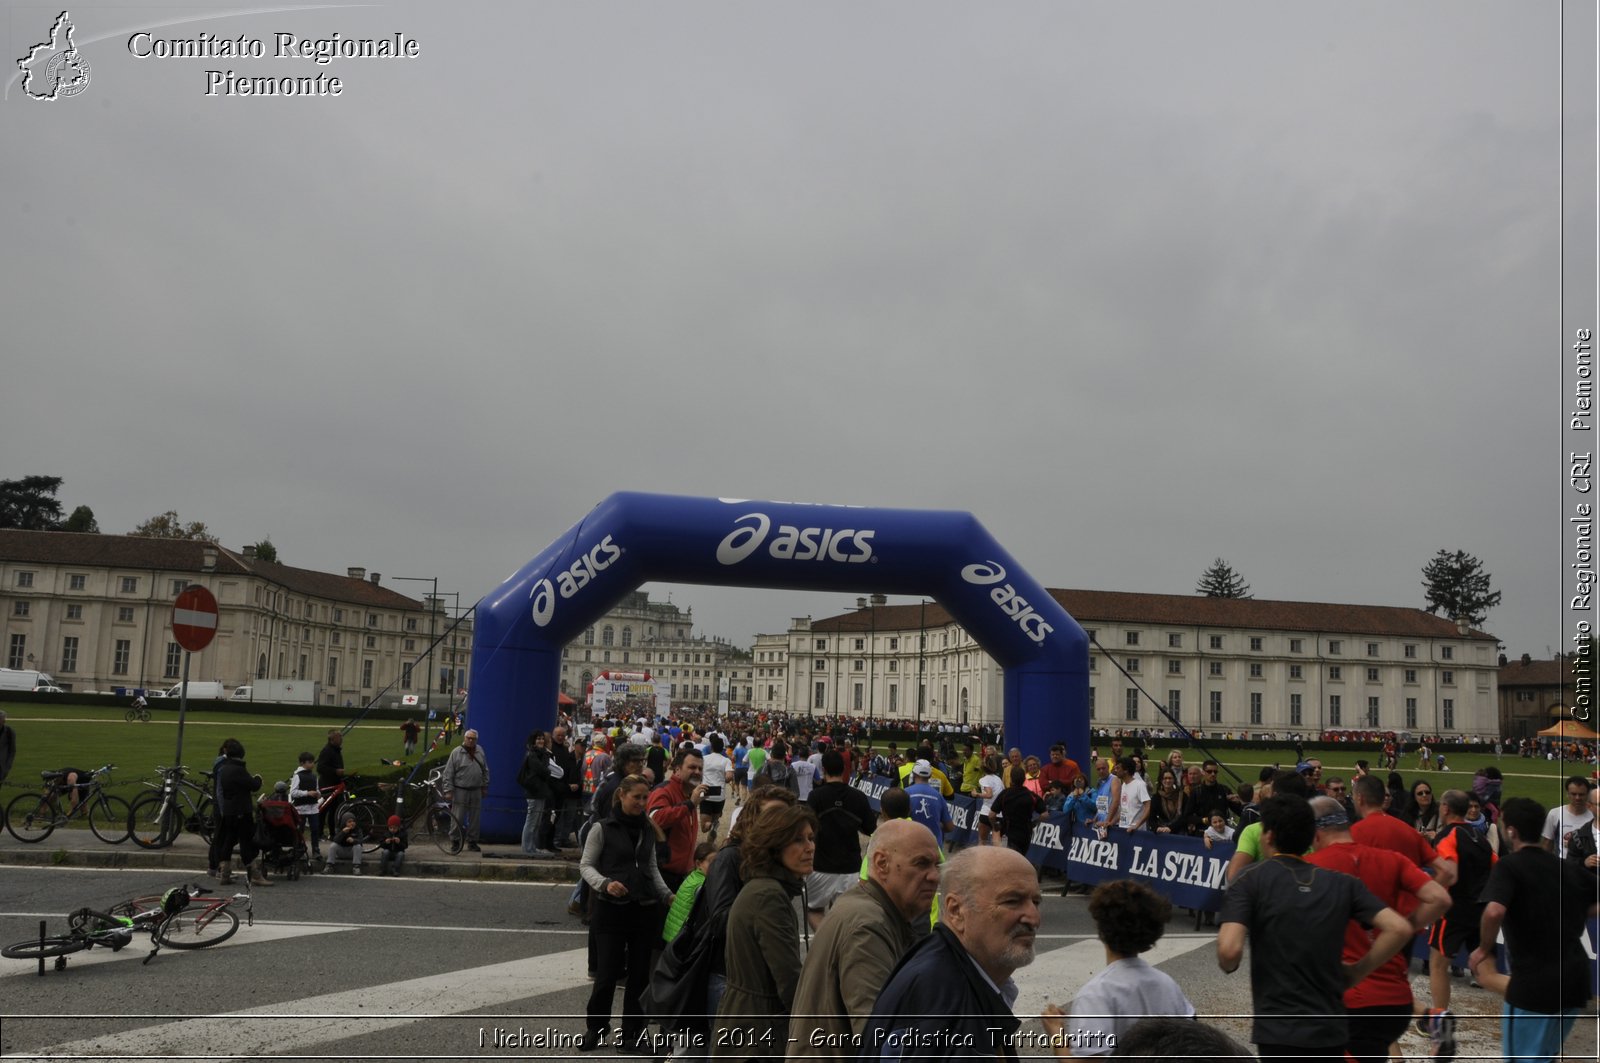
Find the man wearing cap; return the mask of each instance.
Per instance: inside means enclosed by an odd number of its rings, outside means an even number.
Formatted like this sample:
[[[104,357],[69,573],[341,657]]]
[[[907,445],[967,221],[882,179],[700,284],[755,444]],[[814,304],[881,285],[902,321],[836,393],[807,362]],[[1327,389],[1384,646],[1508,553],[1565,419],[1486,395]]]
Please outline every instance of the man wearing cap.
[[[1410,910],[1411,927],[1420,932],[1452,906],[1452,895],[1401,854],[1356,843],[1350,832],[1350,819],[1336,797],[1321,794],[1310,801],[1316,824],[1314,839],[1315,852],[1306,857],[1307,864],[1355,876],[1386,906],[1398,912]],[[1402,950],[1344,993],[1348,1027],[1347,1049],[1358,1063],[1378,1063],[1388,1057],[1389,1045],[1400,1039],[1412,1017],[1413,997],[1407,971],[1407,954]],[[1354,920],[1346,925],[1342,963],[1357,963],[1371,947],[1371,935]]]
[[[948,777],[934,762],[934,753],[930,743],[924,742],[918,747],[915,757],[908,757],[906,763],[899,768],[899,778],[902,788],[912,782],[913,767],[918,763],[926,763],[930,769],[930,781],[939,788],[941,796],[948,799],[954,796],[955,790]]]
[[[949,813],[948,804],[940,788],[932,783],[933,769],[926,759],[918,759],[911,767],[911,784],[904,789],[911,801],[912,818],[926,827],[931,831],[942,852],[945,834],[954,827]]]
[[[392,815],[388,818],[386,829],[379,843],[380,855],[380,875],[400,877],[408,844],[407,834],[400,816]]]

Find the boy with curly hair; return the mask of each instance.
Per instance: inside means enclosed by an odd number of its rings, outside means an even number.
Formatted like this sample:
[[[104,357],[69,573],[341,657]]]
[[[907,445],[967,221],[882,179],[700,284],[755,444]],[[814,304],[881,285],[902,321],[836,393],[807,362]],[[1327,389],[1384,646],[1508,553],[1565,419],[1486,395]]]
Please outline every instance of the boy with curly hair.
[[[1193,1019],[1196,1011],[1172,977],[1139,958],[1160,940],[1171,912],[1171,903],[1148,887],[1132,879],[1102,883],[1090,895],[1088,907],[1105,950],[1107,966],[1087,982],[1074,998],[1071,1015],[1074,1028],[1068,1038],[1061,1038],[1064,1012],[1054,1004],[1046,1006],[1043,1022],[1057,1044],[1057,1055],[1065,1059],[1064,1047],[1074,1056],[1109,1054],[1116,1048],[1120,1034],[1146,1016],[1170,1016]]]

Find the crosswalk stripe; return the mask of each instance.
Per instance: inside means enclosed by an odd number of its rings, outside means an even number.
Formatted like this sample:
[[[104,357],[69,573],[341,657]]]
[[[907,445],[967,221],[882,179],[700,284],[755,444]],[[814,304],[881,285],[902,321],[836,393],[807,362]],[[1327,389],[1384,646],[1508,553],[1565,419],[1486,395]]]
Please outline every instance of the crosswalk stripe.
[[[237,1056],[284,1056],[339,1038],[366,1036],[441,1014],[461,1016],[493,1008],[508,1001],[575,988],[587,983],[587,947],[346,991],[309,997],[222,1015],[185,1019],[63,1044],[51,1050],[52,1056],[101,1056],[124,1059],[188,1056],[216,1058],[219,1045]],[[315,1019],[309,1022],[285,1021],[294,1018]]]
[[[209,948],[213,950],[350,930],[355,928],[350,926],[319,924],[258,924],[254,926],[242,926],[234,936]],[[138,934],[130,944],[117,952],[98,947],[67,955],[68,968],[126,961],[141,962],[149,954],[151,946],[148,935]],[[37,974],[37,963],[6,960],[0,972],[0,977],[12,977]],[[154,962],[161,963],[165,957],[179,957],[181,952],[164,949]],[[47,965],[55,961],[47,960]]]
[[[150,1058],[153,1049],[163,1056],[214,1056],[220,1044],[241,1057],[257,1055],[286,1056],[324,1043],[332,1037],[366,1036],[443,1014],[464,1018],[514,1001],[587,986],[587,947],[472,968],[268,1005],[228,1014],[186,1018],[62,1044],[51,1050],[51,1056],[102,1056],[128,1060]],[[1034,963],[1016,973],[1020,992],[1014,1011],[1026,1020],[1038,1015],[1049,1000],[1066,1007],[1081,987],[1105,965],[1103,946],[1092,938],[1038,954]],[[1144,956],[1149,963],[1158,964],[1203,947],[1215,939],[1209,935],[1168,935]],[[243,928],[240,932],[268,930],[278,938],[352,928],[342,926],[278,924],[271,927]],[[300,1023],[285,1021],[297,1017],[317,1020]]]

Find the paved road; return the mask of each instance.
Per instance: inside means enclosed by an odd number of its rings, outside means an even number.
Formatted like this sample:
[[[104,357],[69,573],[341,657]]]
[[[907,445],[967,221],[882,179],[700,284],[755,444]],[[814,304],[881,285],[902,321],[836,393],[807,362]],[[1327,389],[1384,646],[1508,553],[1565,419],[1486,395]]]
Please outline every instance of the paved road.
[[[334,874],[256,890],[255,924],[214,949],[187,953],[164,951],[145,967],[143,938],[117,954],[96,950],[70,957],[68,969],[37,977],[35,964],[0,959],[0,1054],[9,1059],[55,1057],[169,1058],[179,1056],[253,1058],[569,1059],[588,991],[584,929],[565,912],[566,885],[418,877],[399,880]],[[0,942],[35,934],[40,917],[59,927],[66,911],[157,891],[185,877],[170,869],[105,869],[10,867],[0,873]],[[1064,1004],[1104,962],[1081,897],[1049,897],[1038,960],[1019,974],[1018,1014],[1036,1016],[1047,999]],[[1243,1039],[1248,1005],[1247,975],[1222,976],[1215,968],[1210,933],[1194,933],[1180,916],[1149,958],[1177,978],[1200,1010]],[[1498,1041],[1486,994],[1462,987],[1456,1000],[1486,1014],[1463,1037],[1466,1053],[1492,1059]],[[1419,1057],[1426,1048],[1414,1035],[1407,1054]]]

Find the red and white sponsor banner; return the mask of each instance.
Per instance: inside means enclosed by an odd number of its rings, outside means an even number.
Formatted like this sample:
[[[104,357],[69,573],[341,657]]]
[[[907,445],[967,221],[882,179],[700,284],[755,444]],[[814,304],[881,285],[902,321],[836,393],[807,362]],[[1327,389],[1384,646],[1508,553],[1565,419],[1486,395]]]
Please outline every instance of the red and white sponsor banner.
[[[180,593],[174,602],[172,622],[172,629],[175,639],[183,649],[193,652],[199,652],[208,646],[214,638],[218,626],[219,612],[218,604],[212,593],[202,586],[190,586]]]

